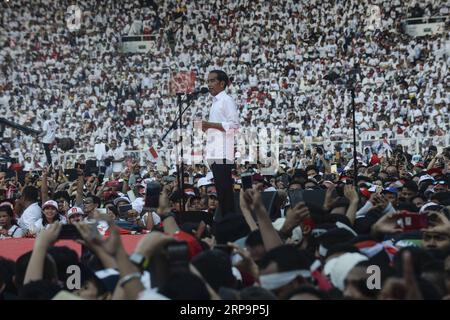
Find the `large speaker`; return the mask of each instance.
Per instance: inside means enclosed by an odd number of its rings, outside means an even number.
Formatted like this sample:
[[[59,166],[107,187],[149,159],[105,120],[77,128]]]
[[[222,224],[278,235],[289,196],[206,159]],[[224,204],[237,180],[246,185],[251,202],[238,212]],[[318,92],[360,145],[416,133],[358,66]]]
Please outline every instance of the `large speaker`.
[[[216,210],[214,217],[214,233],[218,244],[223,244],[229,241],[232,242],[246,236],[250,231],[250,230],[241,212],[239,202],[239,194],[237,191],[234,195],[234,199],[235,209],[233,213],[228,213],[223,216],[219,206]],[[280,209],[280,203],[278,193],[274,191],[275,192],[262,192],[261,194],[264,205],[272,221],[273,221],[281,216]]]

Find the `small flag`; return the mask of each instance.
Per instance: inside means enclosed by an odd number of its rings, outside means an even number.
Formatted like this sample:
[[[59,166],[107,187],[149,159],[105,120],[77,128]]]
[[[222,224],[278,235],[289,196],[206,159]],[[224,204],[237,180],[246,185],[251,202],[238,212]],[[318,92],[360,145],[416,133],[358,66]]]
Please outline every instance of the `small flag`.
[[[153,162],[157,162],[158,158],[158,154],[156,150],[153,145],[146,151],[147,159]]]

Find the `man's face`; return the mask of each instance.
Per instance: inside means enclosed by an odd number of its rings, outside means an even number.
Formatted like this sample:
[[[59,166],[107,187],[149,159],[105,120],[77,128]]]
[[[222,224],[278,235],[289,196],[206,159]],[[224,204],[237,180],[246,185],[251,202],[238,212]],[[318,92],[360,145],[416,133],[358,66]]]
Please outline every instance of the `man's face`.
[[[74,214],[72,215],[71,215],[69,219],[67,220],[69,220],[69,224],[72,224],[77,223],[82,221],[82,215],[80,214]]]
[[[65,215],[66,213],[69,209],[68,203],[64,198],[60,198],[55,201],[58,203],[58,210],[60,214]]]
[[[423,199],[418,197],[419,198],[414,198],[412,201],[412,202],[416,207],[420,209],[424,204],[425,203]]]
[[[83,202],[84,206],[84,210],[82,210],[86,213],[87,212],[89,213],[96,209],[96,205],[97,206],[92,198],[86,198]]]
[[[392,204],[395,204],[397,200],[397,198],[396,194],[388,192],[387,192],[385,193],[384,194],[385,198]]]
[[[217,197],[215,196],[209,196],[208,201],[208,208],[211,209],[215,209],[217,208],[219,203]]]
[[[449,250],[450,248],[450,237],[446,234],[434,232],[424,232],[423,235],[423,244],[424,248],[429,249],[435,249],[443,251]]]
[[[403,188],[400,193],[400,197],[401,197],[407,201],[409,201],[415,194],[415,192],[409,189],[405,188]]]
[[[211,95],[215,96],[224,90],[224,84],[217,79],[218,75],[215,73],[209,73],[208,76],[207,82],[209,91]]]
[[[112,140],[111,143],[111,147],[112,149],[116,149],[117,145],[117,142],[114,140]]]

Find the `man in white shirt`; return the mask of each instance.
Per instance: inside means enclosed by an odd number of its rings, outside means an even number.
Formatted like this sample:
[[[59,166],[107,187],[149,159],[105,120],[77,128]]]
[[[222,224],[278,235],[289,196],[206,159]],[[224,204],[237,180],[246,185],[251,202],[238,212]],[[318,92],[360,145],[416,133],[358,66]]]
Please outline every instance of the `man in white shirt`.
[[[239,116],[237,108],[233,98],[224,91],[229,82],[228,76],[222,70],[214,70],[209,73],[207,81],[210,94],[213,96],[213,102],[210,111],[209,121],[202,121],[202,130],[207,132],[206,159],[210,165],[214,178],[219,202],[223,215],[235,211],[234,202],[233,184],[231,172],[234,166],[234,138],[236,130],[239,129]]]
[[[52,144],[54,143],[56,139],[56,135],[57,125],[55,121],[49,116],[48,112],[45,112],[43,116],[44,122],[43,126],[43,130],[40,136],[42,137],[42,142],[44,146],[45,154],[46,154],[47,162],[50,166],[52,164],[51,153]]]
[[[108,152],[106,153],[106,157],[107,157],[104,163],[109,165],[109,167],[105,175],[108,177],[113,173],[120,173],[124,170],[125,150],[125,145],[123,142],[119,147],[117,143],[117,142],[114,138],[111,142],[110,148]]]
[[[28,186],[23,189],[21,200],[22,204],[25,209],[19,219],[18,222],[19,227],[25,231],[29,230],[34,227],[35,222],[41,218],[41,209],[38,203],[38,189],[32,186]]]

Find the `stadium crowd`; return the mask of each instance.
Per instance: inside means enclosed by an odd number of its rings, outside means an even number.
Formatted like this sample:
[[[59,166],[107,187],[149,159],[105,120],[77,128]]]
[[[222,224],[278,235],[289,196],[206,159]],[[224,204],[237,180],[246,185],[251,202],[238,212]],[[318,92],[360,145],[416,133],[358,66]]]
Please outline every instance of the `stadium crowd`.
[[[275,3],[260,1],[166,1],[143,4],[138,1],[77,1],[83,15],[79,31],[72,31],[66,26],[67,9],[71,2],[31,1],[3,2],[0,62],[2,67],[0,101],[6,111],[5,118],[40,131],[44,128],[44,112],[57,123],[56,133],[57,137],[72,137],[76,142],[73,152],[94,152],[95,143],[110,143],[113,138],[124,144],[127,150],[143,150],[160,139],[163,131],[174,120],[177,113],[176,99],[169,94],[171,75],[181,71],[194,71],[201,87],[210,69],[222,69],[233,78],[229,91],[239,106],[243,127],[279,128],[289,136],[290,143],[298,143],[306,137],[340,140],[351,135],[350,95],[337,77],[346,75],[355,62],[359,65],[359,79],[356,89],[356,121],[358,133],[372,129],[393,136],[418,137],[441,136],[448,132],[449,74],[448,33],[412,39],[401,30],[401,20],[418,13],[401,1],[372,1],[380,9],[374,13],[369,4],[358,1],[283,1]],[[135,20],[149,21],[149,30],[156,40],[149,54],[120,54],[120,38],[132,27]],[[45,162],[44,151],[38,139],[7,127],[3,137],[9,138],[9,147],[23,162],[28,151],[37,158],[32,160]],[[193,120],[207,116],[210,98],[203,96],[186,112],[184,120],[188,129],[193,127]],[[424,16],[448,15],[448,5],[443,1],[427,1],[421,3]],[[173,146],[171,142],[165,141],[167,149]],[[293,148],[290,144],[286,149],[290,153]]]
[[[63,15],[70,2],[19,1],[3,5],[1,42],[2,116],[37,130],[48,129],[50,119],[58,125],[51,134],[75,139],[77,152],[92,152],[101,140],[110,146],[103,157],[105,172],[94,162],[79,158],[73,169],[47,165],[41,139],[6,128],[3,142],[18,152],[21,166],[0,168],[0,237],[5,245],[13,238],[36,237],[33,250],[13,261],[0,257],[0,299],[230,299],[234,300],[291,299],[448,299],[450,295],[450,208],[449,183],[450,149],[439,150],[431,144],[419,154],[411,154],[400,145],[386,152],[370,147],[359,154],[357,180],[341,150],[325,150],[319,145],[303,151],[298,144],[306,136],[328,139],[348,133],[350,96],[336,75],[347,73],[357,60],[360,79],[356,84],[357,130],[377,129],[391,138],[396,134],[419,137],[447,134],[449,97],[447,35],[410,39],[400,29],[399,22],[412,12],[401,1],[373,1],[382,8],[380,18],[368,19],[371,11],[359,1],[282,1],[179,1],[147,4],[127,2],[93,1],[78,2],[87,16],[80,31],[68,32]],[[240,196],[236,212],[225,217],[215,216],[218,203],[213,177],[205,165],[186,166],[185,188],[181,190],[172,169],[123,159],[124,149],[146,149],[156,141],[176,116],[175,100],[169,94],[170,72],[196,70],[200,83],[210,68],[224,69],[234,78],[228,90],[239,106],[243,127],[279,127],[292,137],[292,153],[270,172],[260,164],[238,164],[232,175]],[[123,55],[119,53],[120,36],[137,28],[143,14],[159,40],[149,55]],[[194,119],[207,117],[210,101],[201,97],[185,116],[191,127]],[[448,14],[448,9],[442,1],[427,1],[422,15]],[[73,249],[52,245],[64,236],[84,243],[81,257]],[[140,234],[142,238],[129,256],[119,235]],[[82,276],[80,288],[71,287],[67,267],[79,266]],[[244,186],[242,173],[251,173],[251,187]],[[32,157],[41,154],[39,172]],[[377,268],[375,281],[367,270]],[[271,205],[264,203],[267,196],[275,197]]]

